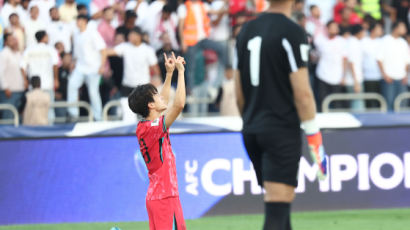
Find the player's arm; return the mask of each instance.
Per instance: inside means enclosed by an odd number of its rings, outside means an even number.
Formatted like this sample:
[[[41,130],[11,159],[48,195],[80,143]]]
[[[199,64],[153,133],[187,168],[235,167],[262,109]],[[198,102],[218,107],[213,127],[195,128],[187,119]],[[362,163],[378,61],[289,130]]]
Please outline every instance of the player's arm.
[[[345,85],[347,73],[349,69],[349,65],[348,60],[345,56],[343,59],[342,74],[342,79],[340,84],[343,85]]]
[[[327,176],[327,161],[323,146],[321,133],[315,118],[316,116],[316,106],[312,90],[310,84],[308,70],[307,68],[308,54],[307,38],[303,31],[295,31],[289,34],[288,38],[283,40],[282,44],[288,55],[290,70],[290,81],[293,93],[295,106],[299,117],[302,122],[302,126],[305,132],[310,150],[310,152],[312,159],[318,167],[318,178],[322,180]]]
[[[243,114],[243,110],[245,102],[244,98],[241,84],[240,79],[240,71],[238,70],[237,69],[234,73],[235,87],[236,101],[239,111],[241,115]]]
[[[309,78],[308,71],[306,67],[302,67],[297,71],[290,74],[290,78],[291,84],[293,91],[295,104],[299,117],[302,122],[314,119],[316,114],[316,107],[312,90],[311,90]]]
[[[350,61],[348,61],[348,67],[352,75],[354,82],[354,90],[357,94],[358,93],[361,91],[361,86],[358,80],[356,72],[354,68],[354,64]]]
[[[59,85],[58,70],[58,65],[53,65],[53,69],[54,85],[54,90],[57,90],[59,88],[60,84]]]
[[[184,64],[185,64],[184,58],[181,57],[175,58],[175,55],[173,53],[173,59],[175,63],[175,67],[177,68],[178,72],[178,82],[175,96],[173,104],[169,110],[165,117],[165,122],[166,128],[169,128],[173,123],[182,111],[184,108],[186,99],[185,82],[184,72],[185,70]]]
[[[393,81],[391,77],[386,73],[383,62],[385,57],[384,52],[383,46],[381,46],[378,52],[376,57],[378,66],[382,75],[384,81],[390,84]]]
[[[347,70],[350,71],[352,77],[354,82],[354,92],[359,93],[360,93],[361,89],[361,84],[360,86],[359,80],[357,76],[357,72],[355,70],[353,61],[354,61],[356,50],[354,50],[354,47],[350,44],[348,44],[347,54],[344,55],[347,57],[345,57],[347,64]]]
[[[101,49],[100,51],[101,61],[101,65],[99,69],[99,72],[98,72],[101,76],[104,73],[105,69],[105,64],[107,60],[107,55],[105,47],[104,49]]]
[[[24,53],[23,56],[22,60],[20,64],[20,71],[23,77],[24,81],[24,88],[28,90],[29,84],[28,76],[26,71],[27,67],[26,55]],[[0,65],[0,77],[2,74],[2,69],[5,69],[6,65]],[[4,84],[2,84],[5,89],[7,87],[4,87]],[[1,63],[5,63],[3,60]],[[2,67],[4,68],[1,68]]]
[[[310,85],[308,71],[306,67],[304,67],[290,74],[290,78],[291,84],[293,90],[295,107],[296,107],[299,117],[302,122],[302,126],[306,134],[311,156],[313,161],[318,165],[318,178],[322,180],[326,178],[327,172],[327,162],[326,155],[324,151],[322,137],[319,127],[315,119],[316,113],[316,107],[313,94]]]
[[[119,54],[117,53],[115,49],[106,49],[106,51],[105,52],[107,57],[115,56],[119,56]]]
[[[160,93],[166,105],[167,103],[168,105],[169,97],[170,93],[171,83],[172,78],[175,67],[175,63],[173,60],[173,58],[168,58],[166,54],[164,52],[165,63],[166,73],[166,77],[164,83],[164,84]]]
[[[58,74],[58,65],[59,59],[57,51],[54,49],[53,48],[51,52],[52,54],[52,60],[53,66],[54,82],[54,89],[57,90],[60,86],[60,84]]]
[[[100,34],[96,31],[95,31],[93,35],[94,37],[94,42],[93,44],[96,50],[98,50],[100,53],[100,65],[99,69],[98,74],[103,75],[105,70],[105,65],[107,58],[107,54],[106,50],[107,48],[105,42]]]
[[[404,77],[402,83],[403,85],[407,85],[409,83],[410,79],[410,77],[407,77],[410,72],[410,63],[406,65],[406,77]]]

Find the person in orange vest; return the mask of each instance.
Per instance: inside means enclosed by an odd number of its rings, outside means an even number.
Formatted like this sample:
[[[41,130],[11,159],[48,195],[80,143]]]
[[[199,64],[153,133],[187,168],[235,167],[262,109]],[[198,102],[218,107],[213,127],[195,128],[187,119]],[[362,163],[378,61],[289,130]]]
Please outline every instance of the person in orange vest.
[[[214,11],[210,10],[208,5],[199,0],[188,0],[178,8],[179,26],[179,32],[181,43],[182,52],[184,53],[187,64],[188,83],[195,95],[195,88],[201,87],[199,88],[206,89],[203,85],[209,83],[203,79],[200,81],[194,80],[195,67],[196,65],[195,60],[197,56],[202,54],[204,50],[212,50],[216,52],[218,56],[218,76],[215,81],[212,82],[213,86],[218,87],[222,81],[225,67],[227,62],[227,53],[222,45],[214,41],[209,39],[211,28],[211,23],[209,15],[219,15],[227,13],[226,7],[221,9],[222,10]]]

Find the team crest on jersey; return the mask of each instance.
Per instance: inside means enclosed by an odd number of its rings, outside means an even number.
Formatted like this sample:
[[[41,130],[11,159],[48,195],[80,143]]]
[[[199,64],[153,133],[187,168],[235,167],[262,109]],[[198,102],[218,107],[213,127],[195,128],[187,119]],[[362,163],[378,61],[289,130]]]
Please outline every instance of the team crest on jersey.
[[[151,122],[151,126],[158,126],[159,124],[159,120],[160,120],[158,117],[157,119]]]

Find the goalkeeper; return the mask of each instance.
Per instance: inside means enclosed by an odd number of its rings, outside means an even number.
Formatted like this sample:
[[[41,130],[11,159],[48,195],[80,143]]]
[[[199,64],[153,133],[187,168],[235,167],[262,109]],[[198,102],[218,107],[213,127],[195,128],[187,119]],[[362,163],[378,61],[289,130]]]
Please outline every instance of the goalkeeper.
[[[240,33],[237,37],[236,47],[239,73],[235,78],[238,106],[241,112],[243,120],[243,128],[242,132],[244,143],[255,170],[259,184],[267,191],[264,196],[265,208],[265,215],[264,230],[291,230],[290,211],[290,205],[294,199],[298,168],[302,150],[301,131],[301,124],[305,131],[313,160],[317,166],[319,179],[324,179],[326,175],[326,156],[322,144],[322,137],[315,119],[316,113],[316,107],[309,81],[307,68],[308,52],[307,37],[303,29],[290,20],[294,0],[270,0],[270,5],[266,12],[260,15],[255,19],[243,25]]]

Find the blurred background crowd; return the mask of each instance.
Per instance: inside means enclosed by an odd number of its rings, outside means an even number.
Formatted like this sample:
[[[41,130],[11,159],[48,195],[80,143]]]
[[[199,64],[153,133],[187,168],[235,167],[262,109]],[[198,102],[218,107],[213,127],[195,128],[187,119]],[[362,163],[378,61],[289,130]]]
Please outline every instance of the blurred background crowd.
[[[68,122],[77,120],[81,111],[76,107],[49,109],[54,102],[75,103],[79,101],[89,101],[95,121],[102,120],[102,107],[109,101],[120,100],[126,109],[126,97],[135,86],[150,82],[160,89],[164,80],[165,72],[163,53],[170,56],[173,51],[176,55],[183,55],[187,61],[186,78],[189,97],[186,113],[193,117],[214,114],[230,116],[240,115],[236,107],[233,78],[235,71],[235,37],[240,31],[241,25],[264,11],[269,5],[269,1],[259,0],[152,0],[0,0],[0,104],[13,104],[22,115],[24,124],[33,125],[50,124],[56,117]],[[369,92],[381,94],[386,99],[389,110],[393,110],[394,99],[400,94],[409,90],[410,38],[410,0],[298,0],[294,7],[292,19],[306,30],[310,47],[309,68],[311,82],[319,108],[325,97],[334,93],[356,93]],[[335,103],[333,107],[349,107],[357,111],[378,106],[378,102],[355,100],[350,103]],[[14,115],[8,111],[0,111],[1,119],[7,119]],[[120,114],[121,110],[109,110],[110,114]],[[176,76],[172,84],[176,87]],[[121,116],[125,117],[125,108]]]

